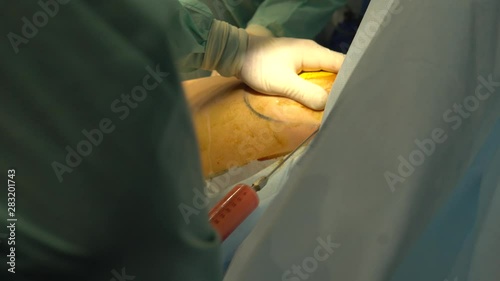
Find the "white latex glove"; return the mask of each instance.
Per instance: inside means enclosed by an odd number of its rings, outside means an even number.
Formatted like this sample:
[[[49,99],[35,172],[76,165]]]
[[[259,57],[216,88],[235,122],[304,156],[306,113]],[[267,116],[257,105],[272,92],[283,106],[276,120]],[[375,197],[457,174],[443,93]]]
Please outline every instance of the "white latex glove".
[[[311,40],[254,36],[242,30],[223,22],[214,20],[210,32],[202,65],[204,69],[215,69],[223,76],[236,76],[252,88],[263,93],[288,97],[316,110],[324,109],[328,94],[323,88],[299,77],[298,73],[302,71],[314,71],[323,70],[333,72],[338,72],[344,60],[344,55],[330,50],[319,45]]]
[[[288,97],[316,110],[324,109],[328,94],[323,88],[317,85],[300,78],[297,74],[303,71],[314,71],[323,70],[337,73],[339,70],[344,60],[344,55],[325,48],[310,40],[286,38],[277,38],[253,36],[249,36],[249,41],[248,46],[241,69],[237,76],[251,87],[256,90],[264,93]]]

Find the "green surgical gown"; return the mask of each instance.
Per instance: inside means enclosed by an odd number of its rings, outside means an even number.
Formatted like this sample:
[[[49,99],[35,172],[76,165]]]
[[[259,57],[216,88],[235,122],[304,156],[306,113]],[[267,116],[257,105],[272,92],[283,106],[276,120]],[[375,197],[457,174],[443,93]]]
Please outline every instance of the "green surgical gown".
[[[236,26],[244,28],[248,25],[253,24],[265,27],[272,32],[275,36],[282,37],[304,38],[311,39],[315,37],[327,23],[335,10],[345,5],[347,0],[296,0],[292,1],[280,0],[179,0],[183,5],[196,11],[200,6],[200,2],[206,3],[210,8],[216,18],[226,21]]]
[[[188,13],[176,0],[78,1],[1,1],[0,5],[0,172],[3,177],[0,194],[0,239],[1,263],[0,280],[221,280],[222,272],[217,236],[207,221],[207,212],[196,196],[204,186],[194,132],[173,59],[186,56],[185,64],[198,68],[204,56],[204,47],[212,21],[211,13]],[[5,259],[14,252],[14,264],[6,264]],[[9,169],[15,170],[12,182],[8,182]],[[16,209],[8,210],[8,203]],[[15,273],[8,272],[13,265]]]
[[[203,14],[212,13],[216,19],[222,20],[241,28],[245,28],[251,24],[263,26],[272,32],[274,36],[312,39],[319,34],[331,18],[334,11],[346,4],[347,0],[296,0],[292,1],[284,0],[179,0],[182,5],[196,18]],[[192,68],[184,68],[182,75],[183,80],[209,76],[212,72],[205,70]]]

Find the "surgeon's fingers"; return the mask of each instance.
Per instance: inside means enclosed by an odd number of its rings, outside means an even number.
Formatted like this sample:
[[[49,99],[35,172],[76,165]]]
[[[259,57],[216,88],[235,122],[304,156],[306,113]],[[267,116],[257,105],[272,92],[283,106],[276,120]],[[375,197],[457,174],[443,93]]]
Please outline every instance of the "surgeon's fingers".
[[[324,109],[328,95],[328,93],[321,87],[313,83],[307,81],[303,79],[296,74],[291,72],[281,76],[279,80],[284,80],[282,81],[273,81],[269,86],[269,90],[272,94],[276,94],[281,96],[285,96],[294,100],[312,109],[316,110],[320,110]]]
[[[308,45],[307,51],[303,51],[302,56],[303,57],[302,62],[301,69],[298,70],[309,71],[314,71],[323,70],[336,73],[339,71],[344,61],[345,55],[341,53],[333,51],[320,45],[315,42],[311,40],[305,40],[304,44]]]

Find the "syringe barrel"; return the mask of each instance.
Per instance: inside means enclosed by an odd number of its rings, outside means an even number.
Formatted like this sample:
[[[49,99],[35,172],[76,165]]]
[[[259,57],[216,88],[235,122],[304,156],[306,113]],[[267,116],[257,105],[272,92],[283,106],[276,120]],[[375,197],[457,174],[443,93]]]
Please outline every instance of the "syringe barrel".
[[[257,193],[251,186],[243,184],[238,184],[220,201],[209,211],[209,220],[211,224],[218,233],[223,241],[254,211],[257,207],[259,203],[259,198]]]

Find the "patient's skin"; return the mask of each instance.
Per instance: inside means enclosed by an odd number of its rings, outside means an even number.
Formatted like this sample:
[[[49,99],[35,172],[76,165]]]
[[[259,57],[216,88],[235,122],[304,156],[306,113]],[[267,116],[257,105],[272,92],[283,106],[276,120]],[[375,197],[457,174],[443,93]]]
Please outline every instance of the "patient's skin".
[[[324,111],[315,111],[287,98],[259,94],[235,78],[215,77],[208,77],[183,82],[187,99],[193,114],[193,119],[199,146],[204,177],[211,177],[221,173],[232,167],[242,166],[252,161],[272,158],[283,155],[291,151],[313,132],[319,125]],[[302,77],[323,87],[329,93],[336,74],[323,72],[301,73]]]

